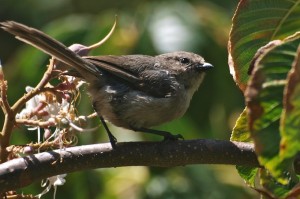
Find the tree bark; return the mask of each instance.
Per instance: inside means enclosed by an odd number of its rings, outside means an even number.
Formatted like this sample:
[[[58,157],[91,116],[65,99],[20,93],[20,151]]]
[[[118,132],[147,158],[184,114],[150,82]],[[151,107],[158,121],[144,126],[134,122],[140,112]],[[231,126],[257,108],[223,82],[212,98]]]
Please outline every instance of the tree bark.
[[[218,140],[209,140],[200,139],[196,140],[184,140],[174,141],[152,142],[129,142],[117,143],[116,148],[112,149],[110,143],[88,145],[72,147],[60,150],[55,150],[27,156],[6,162],[0,165],[0,192],[18,189],[39,180],[55,175],[89,169],[115,167],[134,166],[168,167],[183,166],[193,164],[219,164],[242,165],[254,167],[259,166],[254,150],[253,144],[249,143],[234,142]]]

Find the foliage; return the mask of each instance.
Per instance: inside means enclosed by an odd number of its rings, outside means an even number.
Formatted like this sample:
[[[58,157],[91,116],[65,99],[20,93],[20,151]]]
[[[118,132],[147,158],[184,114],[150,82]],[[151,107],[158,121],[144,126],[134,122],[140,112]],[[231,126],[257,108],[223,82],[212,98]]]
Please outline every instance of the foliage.
[[[263,168],[259,169],[253,168],[240,168],[238,169],[242,177],[254,188],[267,197],[282,198],[288,198],[292,196],[298,196],[297,189],[299,178],[295,172],[293,162],[300,149],[299,136],[299,67],[300,22],[299,20],[300,12],[300,1],[261,1],[254,0],[250,1],[240,1],[234,17],[229,43],[230,55],[229,63],[236,82],[244,93],[246,104],[247,105],[245,110],[238,120],[232,134],[232,140],[245,141],[243,137],[251,137],[255,145],[255,149],[260,163]],[[259,183],[263,188],[254,182],[257,175],[261,179]]]

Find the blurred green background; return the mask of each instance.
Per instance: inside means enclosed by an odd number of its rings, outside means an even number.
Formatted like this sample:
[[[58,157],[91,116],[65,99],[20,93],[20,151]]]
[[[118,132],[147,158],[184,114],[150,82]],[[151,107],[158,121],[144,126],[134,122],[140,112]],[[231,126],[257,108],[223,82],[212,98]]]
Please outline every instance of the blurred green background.
[[[174,1],[161,0],[157,1],[135,0],[129,1],[113,0],[109,1],[99,0],[82,1],[78,0],[35,0],[10,1],[0,0],[0,21],[14,20],[40,29],[59,40],[68,46],[74,43],[90,45],[98,41],[108,33],[114,21],[114,16],[118,15],[118,24],[116,30],[112,36],[104,45],[93,51],[90,55],[123,54],[146,54],[153,55],[178,50],[192,51],[203,56],[207,62],[212,64],[216,67],[207,73],[205,80],[192,100],[190,108],[183,118],[164,125],[157,128],[184,135],[185,139],[195,139],[199,138],[228,140],[235,121],[244,106],[243,96],[234,82],[229,72],[227,61],[227,44],[231,23],[231,18],[237,5],[238,1],[203,0],[191,1],[178,0]],[[58,188],[56,198],[88,198],[123,199],[185,198],[189,199],[204,198],[218,199],[229,198],[257,198],[256,194],[245,185],[236,172],[234,166],[216,165],[195,165],[186,167],[168,168],[126,167],[122,168],[102,169],[73,173],[66,177],[67,183],[63,186]],[[23,94],[27,85],[34,86],[40,79],[48,62],[49,57],[43,53],[17,40],[4,31],[0,31],[0,57],[9,87],[9,100],[12,105]],[[161,139],[154,136],[132,132],[128,132],[120,128],[110,127],[119,141],[150,140],[156,140]],[[37,140],[36,131],[28,131],[24,128],[18,128],[13,135],[12,144],[22,144]],[[106,134],[102,131],[78,135],[79,144],[85,144],[107,142]],[[83,94],[79,110],[79,114],[87,114],[91,112],[91,106],[87,96]],[[25,194],[39,194],[43,189],[38,182],[21,190]],[[44,196],[44,198],[53,198],[53,190]],[[3,113],[0,120],[3,124]]]

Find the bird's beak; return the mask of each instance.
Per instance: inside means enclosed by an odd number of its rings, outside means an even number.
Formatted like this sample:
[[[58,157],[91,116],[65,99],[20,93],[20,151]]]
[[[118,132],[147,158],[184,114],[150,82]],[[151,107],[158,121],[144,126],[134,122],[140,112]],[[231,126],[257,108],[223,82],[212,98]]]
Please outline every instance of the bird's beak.
[[[212,64],[205,62],[205,63],[198,66],[197,68],[202,71],[205,71],[210,69],[214,67]]]

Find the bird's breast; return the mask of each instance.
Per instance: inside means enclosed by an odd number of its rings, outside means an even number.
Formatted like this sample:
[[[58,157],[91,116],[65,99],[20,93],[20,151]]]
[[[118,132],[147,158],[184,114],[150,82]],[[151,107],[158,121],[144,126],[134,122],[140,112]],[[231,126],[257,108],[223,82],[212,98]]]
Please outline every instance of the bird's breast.
[[[173,96],[162,98],[157,98],[139,91],[129,89],[121,92],[106,86],[100,89],[90,89],[91,95],[92,93],[95,108],[98,114],[113,124],[117,126],[122,127],[129,129],[137,129],[142,127],[146,128],[159,125],[170,121],[180,117],[185,113],[190,103],[190,99],[186,92],[182,91],[176,93],[178,94]]]

